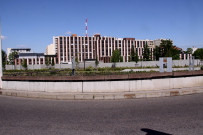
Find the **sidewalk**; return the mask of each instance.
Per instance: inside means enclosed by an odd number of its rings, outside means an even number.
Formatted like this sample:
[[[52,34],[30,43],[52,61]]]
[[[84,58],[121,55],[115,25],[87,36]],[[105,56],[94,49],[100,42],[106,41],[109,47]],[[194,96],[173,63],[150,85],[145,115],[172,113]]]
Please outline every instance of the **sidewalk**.
[[[5,90],[1,89],[0,91],[0,95],[11,96],[21,97],[34,98],[46,99],[61,100],[106,100],[125,99],[130,99],[143,98],[158,97],[177,96],[186,95],[190,94],[203,93],[203,86],[198,86],[200,87],[194,87],[177,89],[163,90],[144,91],[130,92],[126,92],[104,93],[64,93],[44,92],[33,92],[14,90]]]

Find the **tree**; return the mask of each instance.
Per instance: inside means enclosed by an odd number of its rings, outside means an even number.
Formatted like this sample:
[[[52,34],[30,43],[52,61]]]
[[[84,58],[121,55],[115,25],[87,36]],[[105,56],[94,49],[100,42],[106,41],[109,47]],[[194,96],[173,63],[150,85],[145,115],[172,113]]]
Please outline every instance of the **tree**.
[[[95,62],[96,68],[99,64],[98,57],[96,55],[96,59]]]
[[[6,64],[7,62],[7,58],[6,53],[3,49],[2,52],[2,65],[4,69]]]
[[[187,49],[186,53],[191,54],[192,54],[193,51],[192,48],[187,48]]]
[[[114,50],[111,58],[111,62],[115,63],[118,62],[122,62],[123,60],[120,54],[120,50],[116,49],[117,50]]]
[[[157,46],[156,46],[154,50],[153,56],[154,54],[154,60],[159,60],[159,57],[161,57],[161,48]]]
[[[130,61],[135,61],[135,50],[133,45],[131,49]]]
[[[54,66],[55,65],[54,60],[54,58],[52,58],[52,60],[51,65]]]
[[[79,60],[77,56],[75,57],[75,61],[76,67],[77,67],[79,63]]]
[[[149,61],[150,59],[150,48],[149,50],[148,45],[144,45],[143,58],[144,61]]]
[[[135,62],[137,63],[139,60],[138,54],[136,52],[135,57]]]
[[[47,58],[46,56],[45,61],[46,66],[49,66],[50,64],[50,60],[48,56]]]
[[[22,67],[25,69],[27,69],[27,60],[25,59],[23,59],[23,62]]]
[[[180,50],[178,50],[178,48],[174,46],[173,47],[173,42],[170,40],[161,40],[160,49],[161,47],[160,56],[161,57],[172,57],[173,60],[179,60],[180,59],[180,55],[178,54],[180,54]]]
[[[198,48],[193,54],[194,57],[195,55],[195,59],[201,59],[199,60],[203,61],[203,48]]]
[[[9,63],[10,65],[14,65],[15,63],[15,58],[17,57],[18,53],[15,51],[9,54]]]

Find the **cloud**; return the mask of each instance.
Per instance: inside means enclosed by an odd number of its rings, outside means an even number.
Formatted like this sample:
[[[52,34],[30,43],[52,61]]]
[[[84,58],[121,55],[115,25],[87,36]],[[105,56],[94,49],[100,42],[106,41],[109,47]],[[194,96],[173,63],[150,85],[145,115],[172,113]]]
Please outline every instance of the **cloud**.
[[[2,40],[7,39],[7,36],[5,36],[1,35],[1,38]]]

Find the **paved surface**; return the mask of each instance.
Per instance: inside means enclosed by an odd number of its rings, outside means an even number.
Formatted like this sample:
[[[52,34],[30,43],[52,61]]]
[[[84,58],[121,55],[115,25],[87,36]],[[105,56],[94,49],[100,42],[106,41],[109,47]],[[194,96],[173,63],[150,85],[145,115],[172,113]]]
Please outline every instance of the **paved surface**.
[[[203,86],[199,86],[197,87],[192,87],[175,89],[163,90],[154,90],[146,91],[126,92],[121,92],[107,93],[109,92],[103,93],[66,93],[46,92],[32,92],[28,91],[10,90],[0,90],[0,95],[13,96],[21,97],[36,98],[48,99],[61,100],[108,100],[123,99],[127,99],[146,98],[157,97],[176,96],[192,94],[203,93]]]
[[[199,94],[180,96],[141,99],[121,100],[64,100],[66,101],[58,100],[47,100],[26,98],[18,97],[0,96],[0,134],[3,135],[42,135],[62,135],[66,134],[75,135],[131,135],[166,135],[170,134],[181,135],[203,135],[203,93]]]

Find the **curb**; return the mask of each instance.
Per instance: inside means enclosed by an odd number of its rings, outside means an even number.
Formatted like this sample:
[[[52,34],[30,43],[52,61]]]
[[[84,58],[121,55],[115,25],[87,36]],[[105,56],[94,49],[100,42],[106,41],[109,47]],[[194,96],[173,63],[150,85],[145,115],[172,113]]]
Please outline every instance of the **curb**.
[[[61,100],[105,100],[130,99],[149,98],[163,97],[176,96],[188,95],[192,94],[203,93],[203,86],[199,86],[201,87],[195,87],[176,89],[165,90],[151,91],[144,91],[132,92],[106,93],[58,93],[38,92],[30,92],[26,91],[10,90],[0,90],[0,95],[9,96],[19,97],[32,98],[46,99]]]

